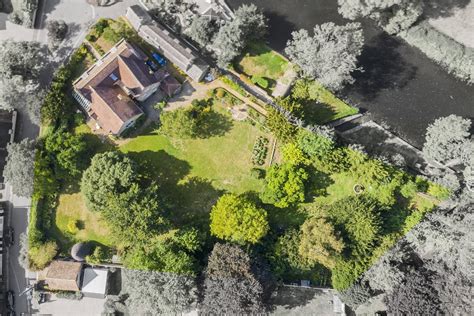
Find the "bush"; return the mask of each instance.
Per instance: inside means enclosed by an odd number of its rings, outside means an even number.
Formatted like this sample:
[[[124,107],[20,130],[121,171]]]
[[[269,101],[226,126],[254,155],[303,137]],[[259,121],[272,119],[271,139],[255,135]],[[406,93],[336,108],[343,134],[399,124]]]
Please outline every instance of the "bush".
[[[80,300],[83,298],[83,294],[80,292],[74,292],[62,291],[58,291],[60,292],[56,292],[56,297],[64,299],[73,300]]]
[[[411,181],[409,181],[401,187],[400,192],[402,196],[408,199],[409,198],[413,197],[417,192],[417,185],[415,182]]]
[[[97,23],[94,25],[94,29],[98,36],[102,35],[105,29],[109,27],[109,23],[107,19],[100,18]]]
[[[469,83],[474,83],[474,55],[474,49],[466,47],[433,28],[428,22],[422,22],[399,34],[403,38],[411,45],[419,49],[430,58],[444,67],[448,72]]]
[[[108,253],[106,249],[104,247],[100,246],[96,246],[92,254],[86,257],[86,262],[90,264],[97,264],[104,263],[108,258]]]
[[[86,40],[90,42],[94,42],[98,39],[97,38],[95,35],[91,34],[87,34],[86,36]]]
[[[112,28],[109,27],[105,29],[102,35],[103,38],[110,43],[113,44],[117,43],[121,38],[121,35],[115,32]]]
[[[255,84],[256,84],[262,88],[267,89],[269,85],[269,84],[268,80],[262,77],[258,76],[252,76],[251,81]]]
[[[264,165],[268,150],[268,146],[269,140],[263,136],[259,136],[256,140],[256,141],[253,148],[252,155],[252,163],[259,166]]]
[[[260,168],[252,168],[250,172],[252,177],[253,177],[257,179],[261,179],[265,178],[265,170],[264,170]]]
[[[72,234],[76,234],[77,233],[79,229],[78,228],[78,222],[79,221],[72,219],[68,221],[67,227],[68,231]]]
[[[47,242],[36,246],[30,246],[29,253],[29,261],[31,270],[36,271],[44,269],[54,258],[58,252],[58,248],[56,242],[52,241]]]

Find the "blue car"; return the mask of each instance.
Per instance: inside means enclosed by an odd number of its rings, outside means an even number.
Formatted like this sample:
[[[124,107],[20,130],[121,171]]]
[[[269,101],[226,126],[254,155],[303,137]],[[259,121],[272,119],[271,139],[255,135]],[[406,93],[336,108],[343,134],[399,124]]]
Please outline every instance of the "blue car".
[[[156,71],[160,68],[159,67],[156,63],[151,60],[147,60],[146,63],[146,64],[151,70]]]
[[[155,52],[155,53],[152,54],[153,58],[162,66],[165,66],[166,65],[166,61],[162,56]]]

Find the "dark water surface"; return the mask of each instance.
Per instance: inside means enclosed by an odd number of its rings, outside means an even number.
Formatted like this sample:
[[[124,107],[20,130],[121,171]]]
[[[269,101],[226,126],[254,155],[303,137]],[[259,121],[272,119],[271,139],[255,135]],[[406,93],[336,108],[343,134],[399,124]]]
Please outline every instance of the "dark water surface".
[[[398,37],[388,35],[372,25],[370,21],[363,21],[363,25],[366,44],[359,61],[365,72],[354,74],[356,81],[354,85],[343,90],[341,96],[364,111],[370,111],[377,122],[386,122],[397,134],[417,147],[421,147],[427,125],[437,118],[451,114],[457,114],[474,120],[474,86],[469,86],[447,73],[417,49],[412,47]],[[253,3],[264,10],[270,21],[269,45],[281,53],[292,31],[302,28],[311,30],[314,25],[332,21],[339,25],[347,22],[337,11],[337,0],[226,0],[233,9],[244,3]]]

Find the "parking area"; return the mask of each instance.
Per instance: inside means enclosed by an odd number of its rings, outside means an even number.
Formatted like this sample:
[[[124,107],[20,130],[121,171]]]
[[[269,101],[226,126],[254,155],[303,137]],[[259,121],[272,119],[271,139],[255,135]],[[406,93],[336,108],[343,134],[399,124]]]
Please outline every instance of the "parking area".
[[[101,316],[105,299],[89,298],[85,297],[80,300],[74,300],[59,298],[53,295],[54,296],[49,297],[47,302],[43,303],[39,305],[33,299],[33,312],[43,315],[57,315],[80,316],[86,315],[91,316]]]

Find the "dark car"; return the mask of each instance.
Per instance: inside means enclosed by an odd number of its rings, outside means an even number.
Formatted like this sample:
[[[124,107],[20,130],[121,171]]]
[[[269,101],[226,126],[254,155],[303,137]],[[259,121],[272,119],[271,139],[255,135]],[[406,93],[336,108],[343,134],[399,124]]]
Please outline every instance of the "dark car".
[[[6,292],[7,309],[10,310],[14,310],[15,300],[14,296],[14,292],[11,290]]]
[[[146,63],[147,66],[153,71],[157,71],[159,68],[159,66],[151,60],[147,60]]]
[[[162,66],[165,66],[166,65],[166,61],[162,56],[155,52],[152,55],[155,60]]]

